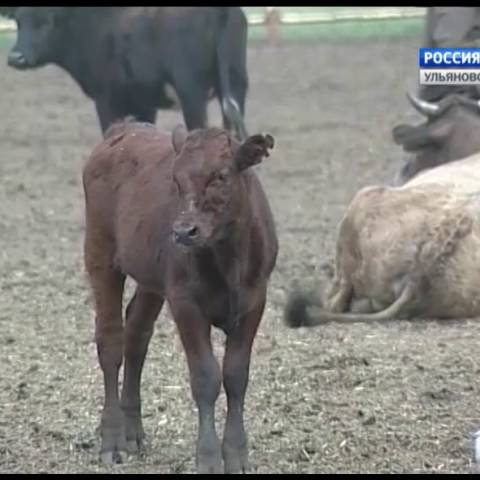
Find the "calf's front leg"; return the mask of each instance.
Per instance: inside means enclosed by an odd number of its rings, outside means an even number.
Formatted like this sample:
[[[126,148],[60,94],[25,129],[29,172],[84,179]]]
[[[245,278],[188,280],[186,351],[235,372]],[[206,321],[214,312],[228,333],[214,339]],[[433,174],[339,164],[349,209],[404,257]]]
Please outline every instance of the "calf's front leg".
[[[249,370],[251,354],[254,339],[264,311],[266,299],[266,288],[264,288],[257,304],[251,312],[241,318],[235,329],[228,334],[223,365],[223,382],[227,397],[227,404],[228,408],[222,447],[222,453],[224,461],[225,473],[231,474],[236,473],[246,473],[249,467],[248,462],[248,452],[247,437],[244,425],[244,403],[249,377]]]
[[[156,294],[145,291],[138,287],[126,310],[125,344],[124,355],[125,359],[124,372],[124,378],[121,401],[121,405],[125,418],[127,448],[129,453],[136,453],[142,450],[145,435],[141,415],[141,378],[145,359],[154,328],[154,323],[160,313],[164,299]]]
[[[215,404],[219,394],[221,385],[221,374],[219,365],[213,353],[210,336],[211,326],[208,320],[199,312],[198,308],[184,300],[171,302],[170,307],[178,329],[186,355],[190,376],[191,391],[198,410],[198,437],[196,445],[196,460],[197,472],[201,474],[218,474],[223,473],[222,459],[220,442],[215,429]]]
[[[122,463],[126,457],[126,442],[124,417],[120,405],[118,383],[118,377],[123,358],[123,331],[121,306],[125,277],[122,275],[107,268],[103,269],[92,269],[89,272],[95,300],[96,320],[95,336],[97,347],[98,360],[104,376],[104,405],[101,418],[101,446],[100,455],[102,462],[107,464],[116,463]]]

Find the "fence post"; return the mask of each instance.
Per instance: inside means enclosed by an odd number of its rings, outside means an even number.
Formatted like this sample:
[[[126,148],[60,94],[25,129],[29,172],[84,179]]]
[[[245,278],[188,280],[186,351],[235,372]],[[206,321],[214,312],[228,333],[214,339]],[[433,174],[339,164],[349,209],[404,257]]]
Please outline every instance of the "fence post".
[[[265,13],[264,24],[266,28],[267,32],[267,37],[269,41],[275,43],[279,40],[280,36],[280,32],[281,16],[278,7],[265,7]]]

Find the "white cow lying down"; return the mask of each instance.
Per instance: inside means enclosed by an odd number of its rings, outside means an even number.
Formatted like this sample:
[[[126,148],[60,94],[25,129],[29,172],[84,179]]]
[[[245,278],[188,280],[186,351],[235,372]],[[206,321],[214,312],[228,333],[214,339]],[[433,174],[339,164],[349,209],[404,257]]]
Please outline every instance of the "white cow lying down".
[[[449,319],[480,316],[480,153],[469,157],[422,172],[401,187],[366,187],[357,193],[341,221],[337,241],[335,277],[327,296],[322,300],[321,295],[297,291],[290,294],[285,310],[285,321],[289,327],[311,327],[330,322],[361,322],[399,318],[423,317]],[[475,436],[475,460],[480,463],[480,431]]]
[[[480,153],[469,157],[422,172],[401,187],[376,186],[363,188],[355,196],[341,221],[337,242],[335,278],[328,295],[323,299],[298,291],[291,294],[285,310],[285,320],[290,327],[313,326],[331,321],[354,322],[419,317],[442,318],[460,318],[480,316]]]

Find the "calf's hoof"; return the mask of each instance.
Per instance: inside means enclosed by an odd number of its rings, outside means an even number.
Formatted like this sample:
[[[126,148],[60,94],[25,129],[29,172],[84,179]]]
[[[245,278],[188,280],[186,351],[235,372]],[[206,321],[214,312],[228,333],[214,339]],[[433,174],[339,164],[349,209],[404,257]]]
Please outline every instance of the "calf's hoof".
[[[145,435],[141,419],[140,417],[132,417],[126,416],[126,436],[127,452],[130,454],[142,454],[144,450],[144,443]]]
[[[198,455],[196,463],[197,469],[198,474],[224,474],[223,462],[221,457],[220,452],[213,452],[208,454]]]
[[[225,445],[223,447],[224,471],[225,474],[243,474],[247,473],[249,469],[248,456],[248,452],[246,448],[239,448],[229,447]]]
[[[478,472],[480,469],[480,430],[479,430],[473,434],[473,457],[474,467]]]
[[[138,439],[134,439],[132,440],[128,440],[127,443],[127,451],[129,455],[141,455],[144,451],[144,445],[142,440]]]
[[[124,428],[102,428],[102,445],[100,451],[100,460],[103,464],[108,465],[125,463],[128,455],[127,450],[127,443]]]
[[[120,450],[114,450],[112,451],[105,451],[100,453],[100,459],[103,464],[106,465],[121,464],[126,462],[127,458],[127,452]]]
[[[200,474],[222,474],[225,472],[221,463],[201,461],[197,465],[197,473]]]
[[[196,450],[196,469],[198,474],[223,474],[223,462],[220,442],[215,434],[212,435],[207,433],[206,435],[200,437],[197,443]]]

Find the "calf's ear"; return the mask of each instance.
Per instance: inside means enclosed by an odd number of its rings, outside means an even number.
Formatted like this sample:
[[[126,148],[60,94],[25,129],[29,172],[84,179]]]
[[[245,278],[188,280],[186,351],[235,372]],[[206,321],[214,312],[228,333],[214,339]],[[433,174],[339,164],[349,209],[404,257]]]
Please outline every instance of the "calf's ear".
[[[268,134],[263,135],[258,134],[249,137],[235,149],[235,162],[236,166],[239,171],[243,170],[257,164],[261,163],[264,157],[270,156],[268,150],[274,148],[274,138]]]
[[[172,143],[176,154],[179,154],[184,144],[188,134],[188,132],[184,125],[179,124],[175,127],[172,133]]]

